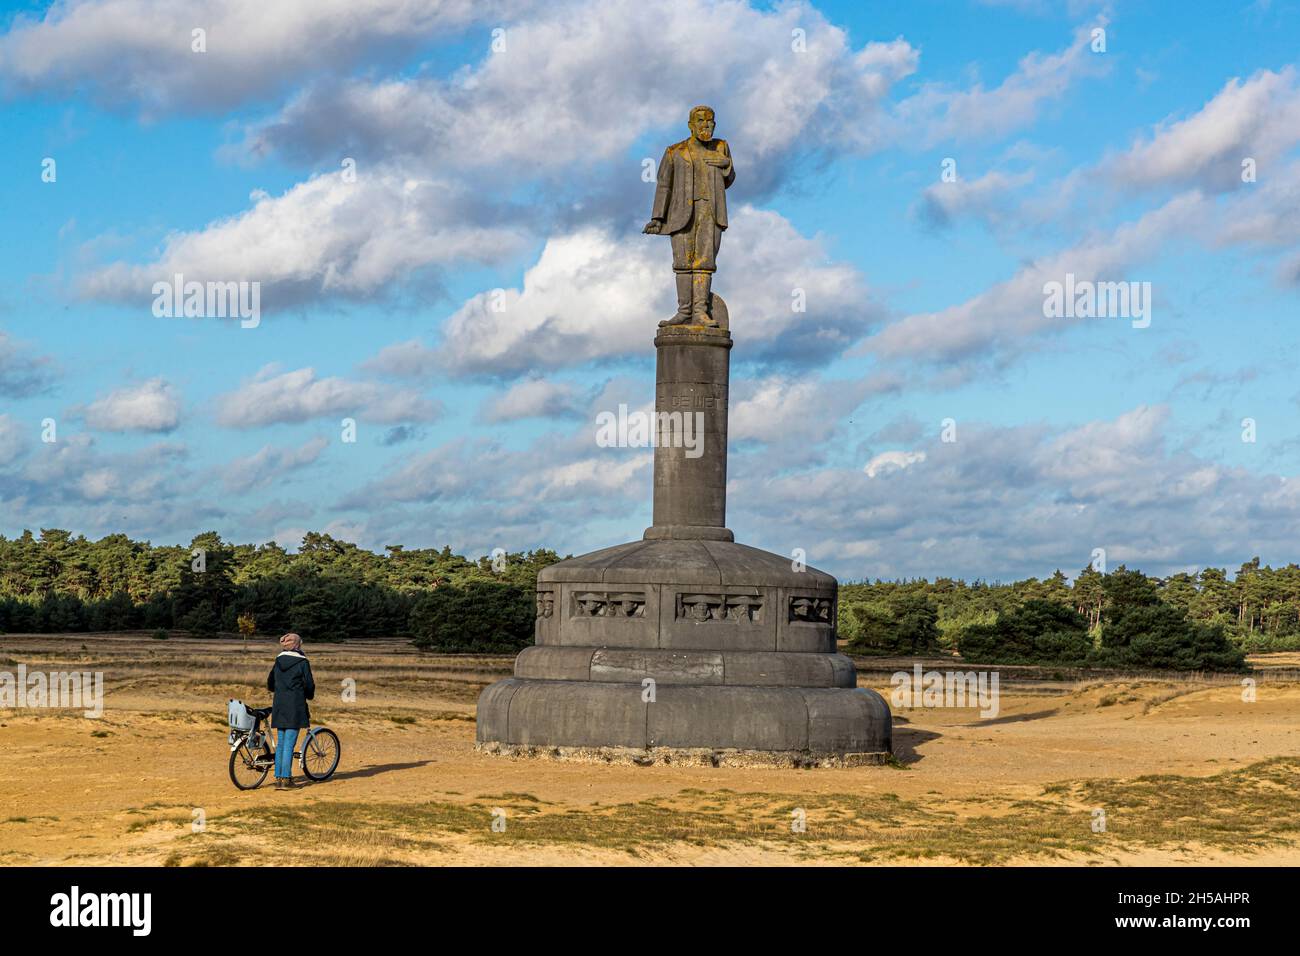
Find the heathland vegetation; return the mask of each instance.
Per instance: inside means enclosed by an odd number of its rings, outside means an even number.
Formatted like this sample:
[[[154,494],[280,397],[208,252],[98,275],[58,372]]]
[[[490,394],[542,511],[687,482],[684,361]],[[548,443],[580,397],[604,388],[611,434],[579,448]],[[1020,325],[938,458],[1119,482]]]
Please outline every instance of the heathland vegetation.
[[[149,630],[161,639],[174,630],[200,636],[272,634],[294,629],[312,641],[399,635],[441,652],[514,652],[532,641],[536,571],[560,559],[553,550],[507,553],[471,560],[443,549],[410,549],[390,544],[381,555],[323,533],[307,533],[295,554],[276,544],[233,544],[208,531],[185,546],[156,546],[117,534],[95,541],[56,528],[0,540],[0,634]],[[1107,574],[1084,568],[1071,583],[1063,573],[1006,584],[948,579],[849,583],[841,588],[838,632],[854,653],[889,655],[958,654],[974,663],[1235,671],[1243,667],[1243,652],[1300,649],[1300,566],[1261,567],[1258,557],[1242,566],[1232,578],[1219,567],[1157,579],[1121,566]]]

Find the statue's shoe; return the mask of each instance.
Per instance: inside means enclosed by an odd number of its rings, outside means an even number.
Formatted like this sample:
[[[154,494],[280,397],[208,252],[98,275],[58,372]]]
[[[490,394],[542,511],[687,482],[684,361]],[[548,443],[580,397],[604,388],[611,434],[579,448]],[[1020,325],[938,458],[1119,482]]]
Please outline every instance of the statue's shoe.
[[[678,313],[668,320],[663,320],[658,323],[659,327],[666,327],[690,323],[691,319],[690,315],[683,315]]]

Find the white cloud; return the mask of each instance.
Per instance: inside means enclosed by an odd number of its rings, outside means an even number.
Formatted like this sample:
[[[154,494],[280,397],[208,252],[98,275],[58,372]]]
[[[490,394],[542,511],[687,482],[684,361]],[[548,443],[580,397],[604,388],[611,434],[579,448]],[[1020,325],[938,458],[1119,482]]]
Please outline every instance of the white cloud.
[[[395,389],[374,383],[356,382],[336,377],[318,378],[313,368],[305,368],[281,373],[275,365],[267,365],[235,391],[218,397],[217,422],[226,427],[246,429],[276,423],[302,422],[327,416],[343,416],[380,424],[433,420],[441,414],[438,404],[409,389]]]
[[[1030,53],[1021,59],[1016,70],[995,87],[987,90],[981,83],[961,90],[931,83],[897,105],[891,113],[892,137],[926,148],[952,140],[966,143],[997,138],[1034,123],[1048,104],[1059,99],[1080,78],[1103,74],[1108,68],[1107,57],[1092,53],[1090,48],[1092,23],[1077,30],[1069,46],[1054,54]]]
[[[1123,224],[1110,233],[1092,236],[1078,244],[1025,266],[1014,276],[960,304],[934,312],[912,314],[882,329],[859,348],[883,357],[944,361],[993,353],[1003,358],[1024,348],[1029,337],[1044,332],[1064,329],[1072,320],[1044,316],[1044,284],[1050,281],[1063,282],[1067,273],[1073,273],[1077,280],[1116,281],[1131,279],[1134,268],[1153,257],[1171,238],[1197,232],[1206,213],[1206,200],[1195,192],[1176,197],[1133,222]],[[1126,318],[1093,319],[1123,325],[1123,334],[1133,334]]]
[[[87,434],[62,432],[57,442],[39,444],[39,452],[29,455],[10,486],[10,494],[0,496],[14,499],[16,512],[22,513],[27,506],[69,503],[156,506],[174,502],[179,490],[190,478],[184,464],[188,457],[187,447],[174,443],[158,443],[143,449],[122,453],[106,453],[98,450],[93,437]],[[83,511],[100,527],[111,520],[110,515]]]
[[[158,260],[146,265],[112,264],[85,276],[80,291],[88,297],[130,301],[151,307],[153,284],[182,273],[186,281],[261,282],[262,304],[283,305],[335,296],[365,298],[392,293],[391,285],[422,269],[453,264],[498,262],[522,246],[523,236],[513,224],[495,224],[497,217],[478,198],[442,181],[406,176],[392,170],[374,169],[360,171],[355,182],[346,182],[340,173],[320,174],[276,197],[255,193],[251,209],[198,230],[170,235]]]
[[[1270,166],[1300,140],[1300,87],[1294,66],[1275,72],[1263,69],[1245,80],[1234,78],[1193,116],[1177,121],[1170,119],[1158,125],[1150,136],[1138,139],[1128,151],[1103,163],[1103,170],[1119,184],[1132,188],[1197,186],[1212,193],[1244,188],[1242,162],[1249,157],[1256,161],[1258,179],[1265,182],[1276,173]]]
[[[652,484],[653,452],[634,450],[627,452],[610,449],[591,456],[529,471],[522,470],[507,493],[523,500],[550,501],[571,501],[597,498],[626,497],[630,489],[642,488],[648,494]]]
[[[925,189],[914,212],[931,228],[943,228],[962,218],[976,218],[994,225],[1000,224],[1004,217],[1004,205],[1010,196],[1028,186],[1034,180],[1034,173],[1029,170],[1013,174],[993,170],[973,180],[958,179],[952,182],[939,182]]]
[[[1124,561],[1155,575],[1190,566],[1234,564],[1256,553],[1278,564],[1291,559],[1294,549],[1292,529],[1300,518],[1300,480],[1223,466],[1170,445],[1167,435],[1173,414],[1165,407],[1137,407],[1113,418],[1060,429],[1035,424],[999,428],[967,422],[956,442],[944,443],[937,434],[923,446],[875,457],[875,480],[864,467],[803,468],[772,476],[770,469],[744,470],[728,487],[729,525],[748,543],[780,553],[803,547],[811,564],[856,577],[963,576],[969,580],[1011,580],[1061,569],[1072,575],[1088,563],[1094,548],[1104,548],[1111,568]],[[907,462],[904,480],[881,480],[882,469]]]
[[[405,378],[426,378],[440,370],[436,351],[416,340],[410,340],[385,347],[375,356],[363,362],[360,367],[365,371],[377,374]]]
[[[16,461],[25,454],[30,444],[25,431],[18,421],[8,414],[0,414],[0,467],[6,466]]]
[[[926,454],[922,451],[901,451],[895,450],[880,453],[876,455],[864,466],[863,470],[867,477],[873,479],[891,471],[904,470],[915,464],[926,461]]]
[[[316,437],[297,447],[282,448],[267,444],[252,455],[234,459],[223,467],[222,478],[227,489],[231,491],[249,491],[266,486],[292,472],[306,467],[316,462],[329,443],[325,437]]]
[[[415,42],[462,28],[475,20],[496,19],[508,13],[513,4],[490,0],[440,0],[436,3],[407,0],[276,0],[273,10],[260,0],[63,0],[50,4],[41,18],[19,13],[0,40],[0,85],[20,93],[89,93],[98,100],[116,106],[138,105],[148,115],[189,108],[223,110],[279,92],[289,84],[414,47]],[[206,53],[192,50],[192,30],[206,30]]]
[[[524,277],[522,289],[505,289],[498,312],[487,293],[471,299],[446,321],[441,356],[447,367],[459,374],[509,374],[531,369],[552,368],[643,352],[654,335],[658,321],[671,315],[675,303],[669,251],[663,238],[641,235],[618,237],[594,227],[551,238]],[[732,321],[753,358],[792,363],[823,360],[857,339],[880,314],[856,269],[829,260],[819,240],[803,237],[778,213],[742,206],[733,212],[720,256],[726,258],[713,289],[727,301]],[[802,292],[807,312],[795,312],[795,290]]]
[[[582,416],[581,397],[577,388],[569,383],[539,378],[527,378],[486,402],[481,415],[486,422],[494,423],[534,418],[553,418]]]
[[[139,384],[118,389],[82,408],[73,409],[73,413],[80,416],[88,427],[104,431],[119,432],[131,431],[154,432],[169,432],[175,430],[180,422],[181,398],[175,387],[161,378],[154,378]]]
[[[495,170],[525,168],[542,177],[617,160],[649,129],[668,129],[686,136],[686,108],[707,101],[719,111],[720,135],[744,144],[747,165],[739,176],[773,177],[781,157],[832,143],[876,147],[873,118],[894,83],[916,70],[918,52],[901,39],[851,48],[848,35],[808,3],[793,2],[762,11],[743,3],[702,0],[610,0],[601,3],[573,2],[541,5],[505,27],[504,48],[448,78],[426,76],[379,81],[353,80],[311,88],[272,119],[251,129],[246,147],[255,154],[273,149],[315,158],[337,155],[340,140],[370,156],[402,154],[433,166],[481,177]],[[804,30],[805,49],[792,50],[792,31]],[[464,149],[466,132],[491,150]],[[626,177],[637,177],[639,166],[624,159]],[[600,77],[599,96],[592,97],[591,77]]]
[[[0,329],[0,396],[11,398],[22,398],[45,391],[56,378],[56,367],[51,357],[32,354],[28,348]]]
[[[732,382],[728,437],[732,443],[751,441],[780,446],[797,445],[803,458],[829,438],[849,415],[870,395],[895,390],[900,381],[892,375],[874,375],[863,378],[827,380],[806,375],[799,377],[772,375],[760,379]]]

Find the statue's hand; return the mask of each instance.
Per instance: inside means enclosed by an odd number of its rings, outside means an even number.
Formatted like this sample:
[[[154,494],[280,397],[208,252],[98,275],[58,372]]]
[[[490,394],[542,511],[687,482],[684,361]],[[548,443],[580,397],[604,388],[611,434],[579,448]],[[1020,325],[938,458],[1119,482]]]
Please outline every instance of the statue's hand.
[[[664,224],[664,220],[655,219],[651,219],[645,226],[643,230],[643,234],[657,235],[661,234],[661,231]]]

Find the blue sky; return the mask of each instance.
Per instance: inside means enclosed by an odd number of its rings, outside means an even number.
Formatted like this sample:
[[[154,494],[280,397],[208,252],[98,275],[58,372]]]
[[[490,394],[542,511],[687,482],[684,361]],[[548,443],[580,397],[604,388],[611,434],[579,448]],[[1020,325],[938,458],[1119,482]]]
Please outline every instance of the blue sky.
[[[1187,8],[1174,2],[717,3],[706,0],[587,3],[283,0],[272,21],[251,1],[74,0],[0,5],[0,203],[0,535],[48,526],[182,543],[211,528],[234,540],[296,545],[304,530],[325,530],[368,547],[449,545],[472,554],[547,546],[574,554],[637,537],[649,522],[650,452],[597,446],[596,415],[653,399],[653,323],[673,309],[667,242],[640,234],[652,196],[641,166],[684,135],[687,110],[711,103],[738,169],[715,288],[733,310],[732,437],[728,522],[740,539],[851,578],[948,575],[1005,579],[1082,568],[1095,550],[1153,573],[1262,559],[1292,562],[1300,502],[1296,327],[1300,288],[1300,3],[1277,0]],[[262,322],[153,316],[151,285],[180,271],[190,280],[260,282]],[[1042,285],[1068,272],[1095,281],[1151,283],[1152,320],[1045,318]],[[342,419],[357,420],[357,441],[342,441]],[[807,312],[790,310],[792,290],[806,294]]]

